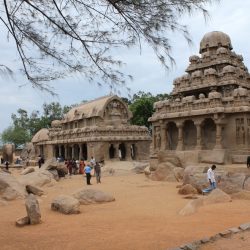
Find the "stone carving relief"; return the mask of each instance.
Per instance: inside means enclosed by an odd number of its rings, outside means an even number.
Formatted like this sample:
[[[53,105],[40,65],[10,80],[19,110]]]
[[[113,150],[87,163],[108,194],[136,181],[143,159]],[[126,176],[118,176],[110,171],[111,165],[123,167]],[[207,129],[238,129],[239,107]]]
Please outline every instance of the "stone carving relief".
[[[244,118],[237,118],[236,121],[236,143],[239,145],[245,144],[245,133],[244,122]]]
[[[161,140],[160,127],[155,127],[155,149],[160,149],[161,145]]]

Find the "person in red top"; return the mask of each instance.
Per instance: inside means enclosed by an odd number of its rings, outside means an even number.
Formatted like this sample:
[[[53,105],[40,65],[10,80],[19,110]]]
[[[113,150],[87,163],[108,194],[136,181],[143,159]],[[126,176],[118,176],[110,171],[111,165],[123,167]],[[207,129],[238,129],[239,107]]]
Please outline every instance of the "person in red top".
[[[79,174],[84,174],[84,170],[85,164],[83,159],[81,159],[79,165]]]

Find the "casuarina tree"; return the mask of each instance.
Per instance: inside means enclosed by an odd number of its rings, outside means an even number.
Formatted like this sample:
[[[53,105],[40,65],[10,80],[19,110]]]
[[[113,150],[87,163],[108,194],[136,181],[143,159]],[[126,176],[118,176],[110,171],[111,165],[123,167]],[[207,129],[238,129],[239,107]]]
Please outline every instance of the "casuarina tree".
[[[128,75],[123,74],[120,69],[122,63],[117,55],[117,48],[139,45],[139,49],[145,42],[149,44],[164,67],[168,68],[173,61],[170,52],[171,47],[169,39],[171,30],[181,32],[189,42],[190,38],[186,26],[179,23],[180,17],[187,12],[200,11],[207,15],[205,5],[213,0],[14,0],[3,0],[0,4],[0,20],[8,32],[8,38],[14,41],[22,66],[22,70],[24,74],[34,87],[44,90],[52,91],[49,85],[49,81],[64,77],[72,73],[80,72],[90,81],[94,80],[99,84],[107,83],[111,89],[124,85]],[[10,72],[8,68],[2,65],[0,71]]]

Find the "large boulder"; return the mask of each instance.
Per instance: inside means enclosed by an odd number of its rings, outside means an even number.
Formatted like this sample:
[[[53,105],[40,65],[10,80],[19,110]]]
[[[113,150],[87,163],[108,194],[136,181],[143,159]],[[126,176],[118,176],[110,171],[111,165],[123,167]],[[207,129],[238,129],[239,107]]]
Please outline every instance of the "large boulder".
[[[41,215],[38,201],[34,195],[33,194],[29,194],[25,200],[25,203],[27,214],[29,218],[30,224],[39,224],[41,221]]]
[[[177,181],[179,182],[183,180],[184,169],[179,167],[175,167],[173,170],[173,173]]]
[[[244,173],[239,173],[229,172],[222,175],[221,174],[220,182],[218,185],[219,188],[228,194],[231,194],[239,192],[244,189],[245,190],[250,191],[250,178],[248,178],[248,175]]]
[[[196,189],[190,184],[185,184],[187,185],[183,185],[178,191],[179,194],[183,195],[196,194],[198,193]]]
[[[89,205],[87,204],[99,203],[103,203],[108,202],[115,201],[115,198],[111,195],[98,190],[88,189],[82,189],[73,194],[73,197],[79,200],[80,204]]]
[[[20,155],[21,159],[25,160],[24,161],[28,160],[35,159],[35,149],[33,143],[26,143]]]
[[[187,203],[184,208],[180,210],[179,214],[184,216],[194,214],[196,211],[197,213],[198,208],[202,206],[211,204],[222,203],[230,202],[231,201],[231,197],[227,194],[221,190],[217,188],[218,189],[214,189],[209,195],[202,197],[199,198],[195,200],[193,200]]]
[[[183,185],[190,184],[196,189],[197,189],[198,193],[202,193],[202,189],[206,188],[208,185],[206,174],[207,173],[202,173],[198,171],[196,166],[187,166],[184,171],[183,176]]]
[[[27,175],[23,175],[18,178],[19,182],[25,186],[27,185],[31,185],[37,187],[41,187],[52,182],[54,179],[54,175],[48,171],[47,170],[39,169],[40,170],[31,173]]]
[[[29,193],[31,193],[35,195],[41,196],[45,193],[40,189],[31,185],[26,185],[26,189],[27,193],[31,194]]]
[[[176,181],[175,174],[174,176],[174,171],[175,165],[169,162],[163,162],[165,163],[160,163],[157,168],[151,175],[151,179],[155,181]]]
[[[230,196],[229,195],[218,188],[217,188],[213,190],[212,190],[210,194],[204,197],[204,201],[203,203],[204,205],[220,203],[231,202],[232,200]]]
[[[235,200],[250,200],[250,191],[247,191],[243,190],[236,193],[233,193],[231,196],[232,199]]]
[[[24,198],[27,194],[27,193],[24,186],[20,184],[16,178],[9,174],[4,172],[0,172],[0,196],[2,199],[9,200],[13,200],[19,198]]]
[[[149,167],[149,163],[145,162],[133,162],[134,168],[133,167],[132,171],[138,174],[144,173],[144,169],[148,167]]]
[[[80,211],[79,206],[80,208],[80,202],[75,198],[71,196],[67,195],[60,195],[54,199],[51,204],[51,208],[52,210],[60,212],[64,214],[76,214],[80,213]]]
[[[21,174],[21,175],[25,175],[31,173],[35,171],[34,167],[28,167],[22,171]]]

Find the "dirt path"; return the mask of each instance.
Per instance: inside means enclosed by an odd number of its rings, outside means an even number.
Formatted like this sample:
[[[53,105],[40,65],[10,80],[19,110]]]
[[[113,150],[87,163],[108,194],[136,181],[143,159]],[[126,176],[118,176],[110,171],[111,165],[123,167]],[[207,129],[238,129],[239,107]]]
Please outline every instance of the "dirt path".
[[[47,194],[39,198],[43,224],[21,228],[15,227],[15,220],[26,215],[24,204],[22,200],[10,202],[7,206],[0,206],[0,250],[54,249],[73,250],[124,250],[162,250],[213,235],[226,229],[250,221],[249,211],[250,201],[234,201],[229,203],[212,205],[201,207],[196,214],[185,217],[178,215],[178,211],[183,208],[188,201],[177,194],[176,183],[156,182],[150,181],[144,175],[124,174],[120,176],[111,176],[103,177],[102,183],[97,185],[93,178],[91,188],[105,191],[114,195],[116,201],[112,203],[81,206],[81,214],[75,215],[64,215],[50,210],[50,201],[58,194],[69,194],[82,187],[87,187],[82,176],[74,176],[60,181],[52,187],[43,187]]]

